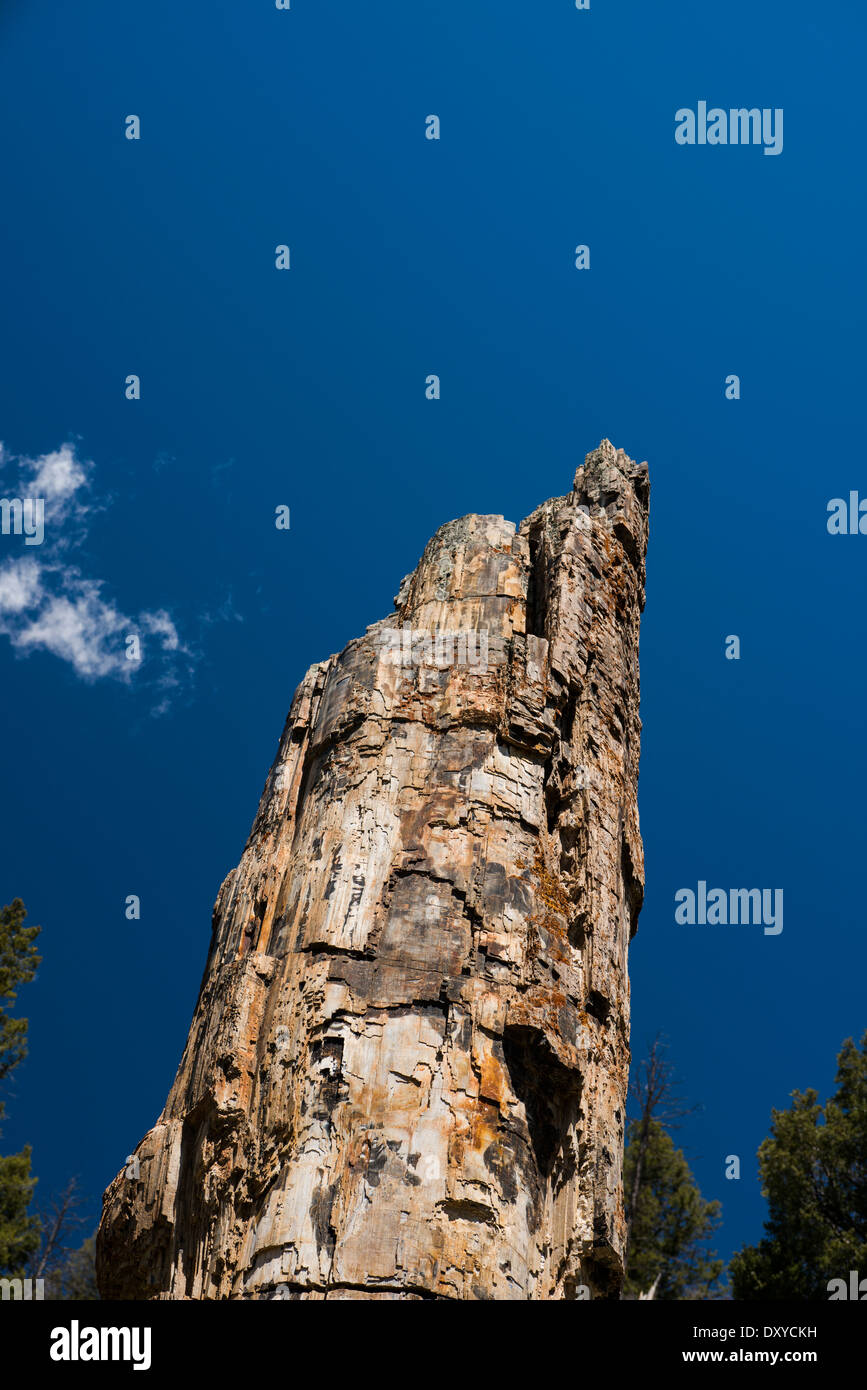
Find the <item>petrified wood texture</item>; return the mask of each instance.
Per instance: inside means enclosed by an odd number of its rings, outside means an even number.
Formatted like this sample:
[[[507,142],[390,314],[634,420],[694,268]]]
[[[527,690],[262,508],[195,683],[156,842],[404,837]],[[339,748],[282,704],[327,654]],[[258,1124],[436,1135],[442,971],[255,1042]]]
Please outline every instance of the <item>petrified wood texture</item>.
[[[308,672],[295,697],[247,846],[218,894],[211,949],[184,1057],[163,1114],[107,1193],[98,1244],[99,1279],[105,1298],[550,1299],[616,1295],[622,1273],[621,1163],[629,1036],[628,948],[643,897],[643,862],[636,798],[640,738],[638,640],[647,534],[648,472],[605,441],[578,470],[571,494],[544,503],[518,528],[498,516],[472,515],[441,527],[394,602],[398,613]],[[487,661],[463,647],[449,665],[414,645],[415,661],[404,661],[389,633],[487,633]]]

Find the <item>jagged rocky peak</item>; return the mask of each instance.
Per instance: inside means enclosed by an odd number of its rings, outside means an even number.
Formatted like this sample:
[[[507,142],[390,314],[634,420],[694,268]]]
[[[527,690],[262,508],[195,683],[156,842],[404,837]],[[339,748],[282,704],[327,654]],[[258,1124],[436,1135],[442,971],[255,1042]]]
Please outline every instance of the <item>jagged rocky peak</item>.
[[[468,516],[441,527],[399,590],[394,614],[309,671],[296,692],[249,840],[218,894],[208,961],[184,1056],[163,1113],[107,1193],[98,1241],[99,1278],[104,1298],[555,1299],[617,1296],[623,1267],[621,1160],[629,1050],[628,946],[642,905],[643,861],[636,800],[640,741],[638,653],[648,515],[648,471],[605,440],[578,469],[571,494],[545,502],[518,527],[498,516]]]

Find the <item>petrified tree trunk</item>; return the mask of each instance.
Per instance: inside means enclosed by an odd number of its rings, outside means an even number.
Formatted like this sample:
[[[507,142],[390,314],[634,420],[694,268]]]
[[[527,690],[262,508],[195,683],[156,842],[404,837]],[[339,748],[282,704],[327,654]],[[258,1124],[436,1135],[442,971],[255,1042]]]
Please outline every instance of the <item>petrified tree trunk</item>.
[[[98,1243],[99,1285],[107,1298],[555,1299],[618,1295],[624,1242],[621,1166],[629,1033],[627,951],[642,901],[643,865],[636,801],[639,748],[638,628],[644,597],[648,474],[605,440],[578,470],[571,495],[546,502],[518,528],[497,516],[469,516],[441,527],[396,599],[397,614],[309,671],[296,695],[248,844],[217,898],[211,950],[186,1050],[163,1115],[107,1192]],[[450,632],[452,651],[424,648],[423,633]]]

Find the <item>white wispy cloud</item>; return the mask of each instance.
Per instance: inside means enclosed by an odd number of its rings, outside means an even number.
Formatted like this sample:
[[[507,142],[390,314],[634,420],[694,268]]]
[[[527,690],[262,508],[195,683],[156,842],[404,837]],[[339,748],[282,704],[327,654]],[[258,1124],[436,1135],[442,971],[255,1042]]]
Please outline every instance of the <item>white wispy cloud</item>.
[[[84,575],[69,553],[86,538],[91,521],[106,505],[92,495],[93,463],[79,458],[72,443],[36,458],[10,456],[0,443],[0,494],[8,498],[44,498],[45,529],[37,557],[33,548],[12,550],[22,539],[13,535],[0,537],[5,558],[0,565],[0,632],[20,655],[45,650],[69,664],[82,680],[116,679],[129,684],[142,677],[165,691],[178,689],[190,673],[194,655],[182,641],[171,615],[164,609],[143,609],[135,617],[120,610],[108,594],[106,581]],[[163,713],[168,701],[165,697],[158,708]],[[129,652],[138,650],[138,659],[130,659]]]

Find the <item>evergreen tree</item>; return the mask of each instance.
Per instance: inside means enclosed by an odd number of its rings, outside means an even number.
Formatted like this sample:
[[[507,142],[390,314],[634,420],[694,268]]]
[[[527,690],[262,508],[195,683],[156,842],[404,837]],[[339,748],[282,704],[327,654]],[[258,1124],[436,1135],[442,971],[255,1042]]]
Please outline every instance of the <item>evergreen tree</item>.
[[[759,1148],[759,1167],[769,1211],[764,1237],[757,1246],[746,1247],[733,1257],[730,1268],[734,1298],[745,1300],[800,1299],[819,1302],[829,1299],[828,1284],[831,1279],[847,1279],[851,1270],[867,1278],[867,1032],[858,1047],[852,1039],[846,1040],[838,1057],[835,1095],[822,1107],[816,1090],[794,1091],[789,1109],[772,1112],[771,1134]]]
[[[0,1156],[0,1274],[14,1277],[22,1275],[29,1259],[38,1247],[40,1235],[39,1219],[27,1213],[36,1180],[30,1173],[31,1150],[28,1146],[16,1155]]]
[[[10,1010],[15,1006],[19,986],[32,980],[40,961],[34,942],[41,929],[37,926],[24,927],[26,911],[20,898],[0,910],[0,1084],[27,1054],[27,1020],[10,1016]],[[27,1146],[18,1153],[0,1158],[0,1273],[14,1277],[20,1275],[39,1244],[40,1226],[37,1218],[27,1214],[36,1180],[30,1174],[31,1149]],[[0,1119],[6,1109],[0,1099]]]
[[[674,1069],[665,1056],[667,1045],[659,1032],[650,1047],[645,1058],[636,1069],[629,1083],[629,1098],[637,1109],[637,1119],[629,1134],[631,1155],[629,1180],[625,1183],[627,1228],[626,1243],[628,1248],[631,1238],[633,1215],[637,1209],[639,1195],[645,1178],[644,1161],[651,1134],[651,1121],[656,1120],[666,1132],[679,1128],[680,1122],[697,1108],[685,1104],[679,1095],[676,1086]]]
[[[725,1292],[719,1281],[724,1265],[706,1245],[720,1223],[720,1202],[704,1202],[683,1154],[657,1119],[640,1117],[630,1122],[624,1168],[624,1190],[636,1193],[630,1214],[630,1233],[624,1294],[625,1298],[647,1297],[650,1290],[655,1299],[674,1300],[723,1297]],[[640,1160],[642,1173],[640,1184],[635,1188],[635,1178]]]
[[[45,1298],[51,1300],[84,1299],[98,1299],[95,1275],[95,1236],[88,1238],[79,1248],[69,1243],[87,1220],[82,1210],[85,1205],[79,1192],[77,1179],[71,1178],[61,1193],[53,1199],[49,1207],[39,1212],[41,1231],[39,1247],[32,1258],[29,1270],[30,1278],[44,1280]]]

